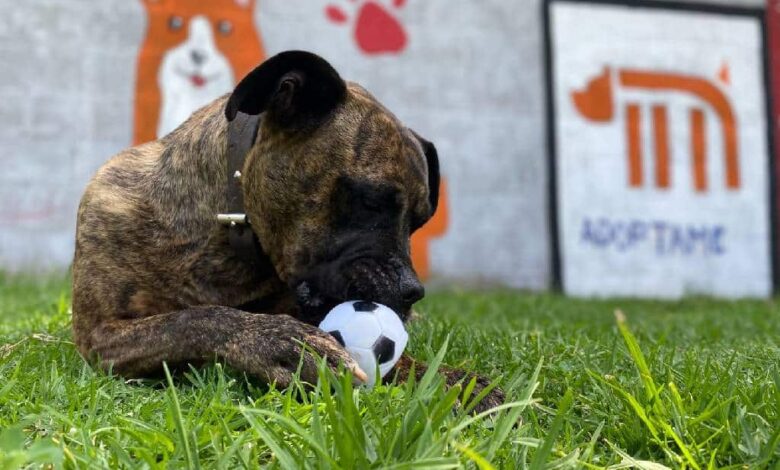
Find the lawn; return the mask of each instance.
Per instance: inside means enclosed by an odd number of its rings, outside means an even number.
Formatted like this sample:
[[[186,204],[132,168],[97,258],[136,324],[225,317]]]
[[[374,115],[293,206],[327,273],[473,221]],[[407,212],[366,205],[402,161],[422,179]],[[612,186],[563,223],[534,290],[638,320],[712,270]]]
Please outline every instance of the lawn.
[[[410,325],[410,353],[422,360],[451,364],[498,378],[509,399],[502,409],[474,416],[468,384],[447,391],[435,375],[426,376],[419,383],[365,390],[352,388],[349,380],[322,369],[318,386],[306,388],[298,382],[286,390],[270,389],[218,365],[159,380],[125,382],[91,370],[80,358],[71,342],[68,280],[0,277],[0,469],[50,462],[64,467],[319,468],[631,468],[777,468],[780,464],[780,306],[774,301],[729,302],[701,299],[667,302],[626,300],[578,301],[557,295],[501,291],[441,291],[430,294],[418,307],[422,318]],[[616,321],[615,309],[625,312],[626,321]]]

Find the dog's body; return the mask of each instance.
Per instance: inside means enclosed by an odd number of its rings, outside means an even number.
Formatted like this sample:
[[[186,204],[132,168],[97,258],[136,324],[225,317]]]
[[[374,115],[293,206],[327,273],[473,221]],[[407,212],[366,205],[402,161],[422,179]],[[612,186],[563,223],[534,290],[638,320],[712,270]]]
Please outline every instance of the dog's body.
[[[73,275],[75,339],[81,353],[126,376],[143,376],[160,370],[162,363],[200,363],[216,357],[267,382],[287,384],[301,357],[300,339],[334,364],[342,360],[359,378],[364,374],[334,339],[314,326],[331,307],[344,300],[362,298],[388,304],[404,316],[424,292],[411,266],[408,237],[435,212],[438,184],[438,162],[434,146],[405,127],[368,93],[356,84],[343,82],[324,60],[307,53],[288,52],[271,58],[244,79],[231,94],[207,105],[165,138],[124,151],[103,166],[85,191],[79,210]],[[226,212],[227,136],[230,122],[238,112],[262,116],[258,133],[243,165],[241,180],[246,212],[262,247],[258,263],[241,256],[229,242],[228,228],[217,223],[216,214]],[[303,378],[309,381],[317,380],[314,358],[304,353]],[[401,379],[412,361],[401,360]],[[453,371],[447,375],[451,383],[464,376]],[[486,403],[500,401],[500,394],[494,393]]]

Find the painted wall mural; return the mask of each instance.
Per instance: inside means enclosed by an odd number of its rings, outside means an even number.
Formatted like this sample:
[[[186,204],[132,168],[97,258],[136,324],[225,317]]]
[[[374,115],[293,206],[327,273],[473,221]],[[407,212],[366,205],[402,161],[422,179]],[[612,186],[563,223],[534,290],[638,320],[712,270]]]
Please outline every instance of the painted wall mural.
[[[254,22],[255,0],[142,0],[147,13],[147,26],[146,35],[138,56],[135,105],[134,144],[153,140],[166,134],[183,122],[193,111],[232,89],[234,84],[265,58],[261,37]]]
[[[328,19],[335,24],[346,25],[353,28],[355,41],[357,45],[363,53],[368,54],[401,53],[407,45],[407,34],[403,25],[386,6],[371,0],[359,2],[352,0],[344,5],[331,4],[326,7],[325,12]],[[405,6],[406,0],[393,0],[390,7],[394,10],[399,10]]]
[[[550,4],[551,57],[554,118],[557,215],[561,280],[566,292],[578,295],[618,295],[675,297],[689,293],[734,296],[766,296],[772,292],[772,229],[769,138],[764,78],[762,17],[759,11],[685,8],[665,9],[647,2],[631,9],[612,3],[574,3],[553,0]],[[663,33],[664,41],[653,40]]]

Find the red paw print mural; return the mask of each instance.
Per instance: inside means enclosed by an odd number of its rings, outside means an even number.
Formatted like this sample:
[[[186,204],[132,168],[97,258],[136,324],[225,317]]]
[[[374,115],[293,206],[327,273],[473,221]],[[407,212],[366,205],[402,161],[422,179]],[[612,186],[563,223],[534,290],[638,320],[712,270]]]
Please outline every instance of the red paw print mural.
[[[395,16],[384,6],[376,1],[370,0],[362,1],[350,0],[353,4],[358,3],[357,8],[353,7],[350,15],[342,8],[335,5],[328,5],[325,10],[326,15],[331,22],[338,24],[344,24],[353,23],[355,39],[360,50],[366,54],[371,55],[387,53],[400,53],[405,49],[407,42],[407,35],[403,26]],[[392,0],[392,8],[398,10],[404,6],[406,0]]]

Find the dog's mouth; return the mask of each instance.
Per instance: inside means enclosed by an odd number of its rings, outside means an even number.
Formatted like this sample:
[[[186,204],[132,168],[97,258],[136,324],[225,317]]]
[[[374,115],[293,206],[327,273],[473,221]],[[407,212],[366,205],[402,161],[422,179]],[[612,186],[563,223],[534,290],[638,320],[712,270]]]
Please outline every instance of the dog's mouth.
[[[294,286],[295,297],[300,310],[300,315],[302,320],[308,323],[315,324],[319,324],[328,312],[341,302],[337,299],[328,296],[324,296],[314,290],[310,282],[306,281],[301,281]]]
[[[198,74],[194,74],[189,77],[191,82],[193,86],[197,87],[201,87],[205,85],[207,83],[207,79],[203,76]]]
[[[323,294],[313,287],[309,281],[301,281],[295,287],[295,295],[300,311],[301,320],[307,323],[318,325],[331,310],[338,305],[349,300],[358,300],[356,299],[343,299]]]
[[[210,82],[219,77],[219,74],[213,74],[209,75],[201,73],[196,70],[190,71],[186,71],[179,68],[175,69],[176,74],[180,76],[189,81],[192,86],[196,88],[202,88]]]
[[[336,250],[326,256],[319,256],[323,261],[312,263],[307,263],[298,270],[300,274],[289,281],[289,286],[293,293],[299,309],[301,320],[316,325],[336,306],[344,302],[362,300],[384,305],[396,312],[403,322],[410,314],[413,305],[424,296],[424,289],[412,267],[411,261],[403,256],[377,252],[375,248],[366,248],[364,243],[351,245],[350,251]]]
[[[376,301],[375,299],[339,298],[323,294],[315,289],[309,281],[303,281],[296,284],[294,288],[295,294],[300,311],[299,319],[309,324],[318,325],[331,310],[338,305],[348,301],[361,300]],[[411,308],[400,309],[392,308],[399,316],[404,323],[411,312]]]

